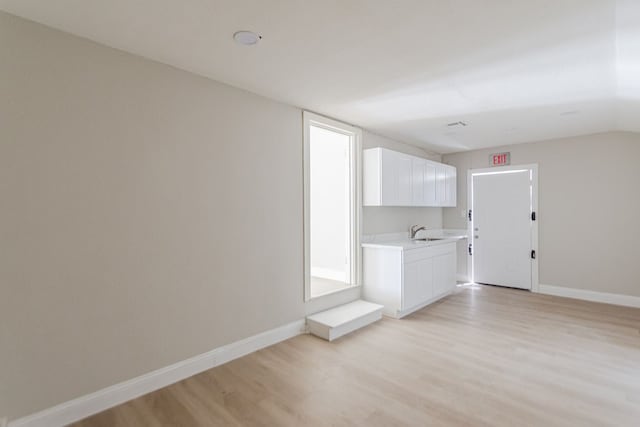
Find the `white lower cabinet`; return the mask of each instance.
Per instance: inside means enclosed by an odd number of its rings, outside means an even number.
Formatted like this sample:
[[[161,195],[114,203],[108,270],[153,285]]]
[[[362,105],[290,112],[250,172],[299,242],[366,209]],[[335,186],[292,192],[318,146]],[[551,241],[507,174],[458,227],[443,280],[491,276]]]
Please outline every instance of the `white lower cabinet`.
[[[431,298],[433,294],[433,260],[429,258],[404,263],[403,272],[402,307],[413,307]]]
[[[452,250],[442,255],[438,255],[432,259],[433,265],[433,295],[435,296],[448,295],[452,290],[456,283],[456,277],[457,269],[456,260],[457,256],[456,251],[456,246],[454,243]]]
[[[432,246],[413,249],[403,249],[395,247],[363,247],[364,278],[363,295],[366,300],[380,304],[384,306],[383,313],[388,316],[400,318],[429,304],[451,293],[456,286],[456,242],[451,242]]]

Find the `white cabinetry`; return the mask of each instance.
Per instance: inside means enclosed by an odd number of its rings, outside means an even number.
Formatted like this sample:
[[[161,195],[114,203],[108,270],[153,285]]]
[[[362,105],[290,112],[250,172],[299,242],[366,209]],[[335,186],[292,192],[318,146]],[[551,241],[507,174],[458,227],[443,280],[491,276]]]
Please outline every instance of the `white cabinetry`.
[[[433,295],[438,296],[445,295],[451,292],[456,283],[457,267],[456,261],[457,257],[456,248],[457,248],[456,244],[453,244],[453,248],[445,253],[437,255],[432,258],[433,266]]]
[[[427,163],[425,159],[414,157],[411,160],[411,171],[412,175],[411,180],[411,204],[413,205],[422,206],[427,204],[426,184],[427,168]]]
[[[363,279],[363,296],[366,300],[380,304],[384,306],[383,313],[389,316],[399,318],[419,309],[451,293],[455,287],[456,281],[456,242],[450,242],[432,246],[413,249],[403,249],[395,247],[363,247],[363,253],[364,275]]]
[[[380,169],[386,171],[381,181],[381,193],[386,196],[385,202],[390,205],[405,206],[411,204],[412,159],[397,152],[390,151],[380,157]]]
[[[419,259],[408,262],[404,262],[403,272],[402,307],[410,308],[419,305],[421,302],[429,300],[433,294],[433,259],[425,258],[427,259]]]
[[[456,206],[456,169],[452,166],[382,148],[374,148],[363,151],[364,175],[364,195],[363,200],[365,206],[418,206],[451,207]]]
[[[445,177],[445,194],[441,206],[446,207],[455,207],[457,203],[457,171],[455,167],[447,165],[441,165],[444,167]]]

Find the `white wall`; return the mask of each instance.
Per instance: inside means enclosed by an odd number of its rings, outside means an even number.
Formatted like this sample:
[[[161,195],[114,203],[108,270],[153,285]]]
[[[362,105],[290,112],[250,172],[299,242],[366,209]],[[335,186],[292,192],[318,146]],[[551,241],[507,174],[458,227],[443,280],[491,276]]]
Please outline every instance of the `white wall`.
[[[466,228],[467,221],[459,213],[467,208],[467,170],[489,167],[489,153],[510,151],[513,165],[535,163],[539,164],[539,279],[541,284],[635,296],[640,296],[640,265],[638,261],[640,234],[637,219],[640,208],[639,186],[640,182],[640,134],[616,132],[487,149],[447,155],[443,155],[444,162],[458,167],[458,208],[444,208],[444,227],[449,228]]]
[[[359,297],[358,288],[303,303],[302,110],[5,14],[0,12],[0,387],[0,416],[20,417],[193,356]],[[369,230],[404,230],[407,218],[369,214]],[[369,134],[363,144],[410,147]],[[441,218],[435,210],[434,224]]]
[[[0,13],[0,218],[0,415],[21,416],[304,317],[302,270],[302,111],[230,87]]]
[[[406,232],[411,225],[420,224],[435,229],[441,229],[443,224],[442,208],[392,207],[363,207],[363,233],[366,235],[383,233]],[[363,149],[383,147],[408,154],[422,157],[441,162],[441,156],[412,145],[401,143],[370,132],[364,131],[363,136]]]

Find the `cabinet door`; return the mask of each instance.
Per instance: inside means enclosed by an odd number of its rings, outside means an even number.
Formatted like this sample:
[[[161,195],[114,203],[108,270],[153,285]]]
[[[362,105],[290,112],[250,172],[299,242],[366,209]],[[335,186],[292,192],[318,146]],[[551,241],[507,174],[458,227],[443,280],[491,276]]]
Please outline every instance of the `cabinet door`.
[[[447,196],[446,175],[446,165],[442,164],[437,164],[436,169],[436,206],[445,206]]]
[[[427,161],[425,165],[424,178],[424,192],[425,206],[437,206],[437,192],[436,187],[437,167],[435,163]]]
[[[381,178],[382,174],[381,167],[381,149],[377,148],[363,150],[362,156],[363,168],[363,206],[381,206]]]
[[[456,284],[456,252],[448,252],[448,253],[434,257],[433,260],[433,296],[436,297],[451,292],[454,288]]]
[[[404,270],[402,300],[402,310],[413,307],[430,299],[433,295],[433,259],[429,258],[405,263]]]
[[[412,201],[412,206],[426,206],[425,191],[425,175],[427,163],[424,159],[413,157],[412,160],[412,189],[411,193]]]
[[[457,203],[457,182],[456,184],[457,173],[456,168],[448,165],[445,169],[445,180],[446,190],[445,200],[443,206],[450,207],[455,207]]]
[[[411,156],[388,150],[382,150],[382,199],[381,204],[387,206],[410,206],[411,202],[411,160]]]

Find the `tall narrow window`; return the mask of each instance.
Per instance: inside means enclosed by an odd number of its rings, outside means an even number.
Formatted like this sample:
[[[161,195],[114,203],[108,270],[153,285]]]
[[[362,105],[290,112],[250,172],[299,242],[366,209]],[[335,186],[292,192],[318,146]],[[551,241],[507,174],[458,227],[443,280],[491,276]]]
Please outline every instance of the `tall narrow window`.
[[[305,192],[305,299],[326,295],[359,284],[360,269],[359,264],[359,213],[360,209],[359,190],[360,129],[306,112],[304,116],[305,136],[304,162]]]

